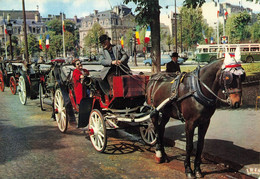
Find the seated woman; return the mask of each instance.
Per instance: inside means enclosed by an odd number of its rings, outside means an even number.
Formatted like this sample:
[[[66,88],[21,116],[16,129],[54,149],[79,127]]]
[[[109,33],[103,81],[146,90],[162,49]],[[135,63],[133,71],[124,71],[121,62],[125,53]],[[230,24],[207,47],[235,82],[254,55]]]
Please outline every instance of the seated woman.
[[[88,90],[85,85],[82,85],[84,78],[89,75],[89,71],[87,69],[83,69],[83,67],[80,60],[78,59],[74,59],[72,62],[73,66],[77,68],[73,71],[73,77],[72,75],[74,85],[74,89],[76,100],[76,104],[80,104],[81,99],[84,97],[90,96]]]

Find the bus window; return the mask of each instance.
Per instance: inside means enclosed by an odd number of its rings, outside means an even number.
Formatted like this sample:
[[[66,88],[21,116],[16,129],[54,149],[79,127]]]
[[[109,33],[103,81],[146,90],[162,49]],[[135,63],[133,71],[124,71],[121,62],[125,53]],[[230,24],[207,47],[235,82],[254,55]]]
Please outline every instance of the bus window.
[[[259,47],[251,47],[251,51],[255,51],[258,52],[259,51]]]
[[[249,48],[241,48],[241,51],[249,51]]]
[[[203,52],[208,52],[208,49],[207,48],[203,48]]]

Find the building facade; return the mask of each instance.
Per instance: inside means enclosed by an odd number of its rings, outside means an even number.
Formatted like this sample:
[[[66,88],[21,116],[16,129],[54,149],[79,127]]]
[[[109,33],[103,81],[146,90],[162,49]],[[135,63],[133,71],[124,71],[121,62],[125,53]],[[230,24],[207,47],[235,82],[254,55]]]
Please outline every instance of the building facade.
[[[114,44],[120,44],[120,37],[124,35],[127,31],[127,30],[132,29],[136,25],[134,21],[134,16],[131,11],[131,8],[126,7],[125,5],[119,5],[121,6],[116,6],[111,10],[104,11],[98,12],[100,11],[96,10],[91,14],[81,19],[81,27],[79,28],[80,44],[80,45],[83,49],[85,45],[84,43],[84,39],[95,23],[99,23],[100,25],[108,36],[111,37],[111,42]]]

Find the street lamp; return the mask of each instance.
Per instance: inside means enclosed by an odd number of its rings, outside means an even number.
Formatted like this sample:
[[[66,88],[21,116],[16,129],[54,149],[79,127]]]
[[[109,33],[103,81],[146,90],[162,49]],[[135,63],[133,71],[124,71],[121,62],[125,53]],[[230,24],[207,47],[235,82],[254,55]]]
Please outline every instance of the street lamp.
[[[13,55],[12,46],[12,42],[11,37],[13,32],[12,25],[10,18],[10,14],[8,14],[7,17],[7,24],[6,29],[8,34],[9,34],[10,48],[10,59],[13,60]]]

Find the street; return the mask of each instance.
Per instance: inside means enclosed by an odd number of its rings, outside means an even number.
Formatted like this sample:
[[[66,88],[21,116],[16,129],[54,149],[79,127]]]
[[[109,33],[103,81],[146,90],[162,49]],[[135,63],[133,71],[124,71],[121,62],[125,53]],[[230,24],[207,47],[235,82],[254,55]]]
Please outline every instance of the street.
[[[109,132],[108,145],[104,155],[94,150],[87,134],[73,126],[69,126],[69,131],[65,134],[60,133],[56,125],[55,121],[50,120],[51,114],[50,108],[46,111],[41,111],[38,100],[29,100],[27,105],[22,105],[19,100],[18,95],[12,95],[10,89],[6,88],[4,92],[0,92],[0,166],[1,178],[178,178],[185,178],[183,163],[185,155],[185,151],[171,146],[166,146],[166,152],[170,158],[170,163],[156,164],[154,158],[154,147],[146,146],[135,133],[129,134],[123,130]],[[229,169],[227,166],[203,159],[202,170],[204,174],[204,178],[252,178],[245,175]]]

